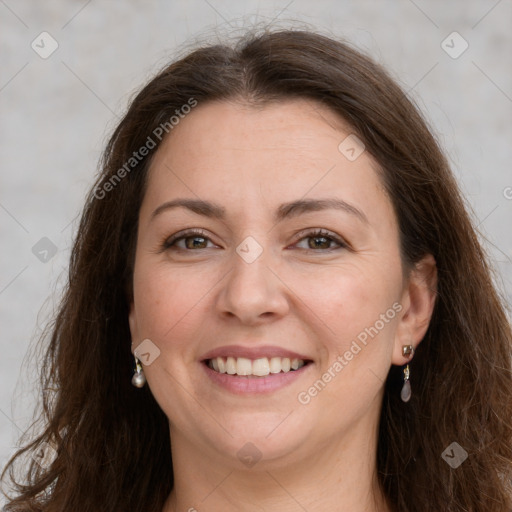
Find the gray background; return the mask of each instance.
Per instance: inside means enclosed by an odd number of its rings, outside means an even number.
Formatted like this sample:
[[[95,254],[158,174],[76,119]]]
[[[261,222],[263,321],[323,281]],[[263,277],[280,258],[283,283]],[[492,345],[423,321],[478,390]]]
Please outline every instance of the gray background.
[[[437,1],[410,0],[382,1],[286,0],[237,2],[233,0],[149,1],[30,1],[0,0],[1,65],[0,70],[0,233],[3,249],[0,254],[0,467],[7,461],[21,432],[28,426],[35,401],[36,365],[26,354],[37,352],[36,338],[55,308],[65,276],[71,242],[86,191],[92,183],[103,145],[134,91],[180,49],[199,38],[209,40],[227,33],[238,34],[256,22],[270,22],[279,27],[302,26],[305,21],[325,33],[350,39],[385,65],[417,102],[435,130],[452,163],[496,269],[496,279],[509,305],[512,301],[512,171],[512,75],[510,65],[512,50],[512,0]],[[40,52],[50,50],[50,40],[39,35],[45,30],[57,41],[58,49],[45,59],[31,48],[32,40]],[[469,46],[459,57],[453,58],[465,47],[465,40]],[[449,36],[455,30],[462,38]]]

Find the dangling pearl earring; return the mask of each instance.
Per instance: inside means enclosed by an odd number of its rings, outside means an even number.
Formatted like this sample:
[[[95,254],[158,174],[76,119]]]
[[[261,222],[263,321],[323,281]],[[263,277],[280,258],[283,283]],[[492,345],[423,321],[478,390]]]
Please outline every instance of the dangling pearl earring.
[[[141,363],[140,362],[138,358],[134,356],[135,360],[136,367],[136,371],[135,371],[131,381],[133,386],[138,387],[136,388],[141,388],[145,385],[146,381],[146,378],[142,369]]]
[[[408,363],[403,370],[404,374],[404,381],[400,396],[403,402],[407,402],[410,400],[412,393],[410,381],[410,369]],[[402,348],[402,352],[404,356],[408,356],[410,361],[414,354],[414,347],[411,345],[403,345]]]

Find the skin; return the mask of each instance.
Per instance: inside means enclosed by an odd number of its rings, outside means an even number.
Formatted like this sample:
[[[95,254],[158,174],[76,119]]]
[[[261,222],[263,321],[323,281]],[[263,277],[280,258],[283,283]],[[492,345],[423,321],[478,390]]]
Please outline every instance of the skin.
[[[144,370],[151,391],[169,419],[175,484],[163,511],[285,511],[308,510],[390,511],[376,478],[377,429],[385,379],[391,365],[405,365],[409,359],[402,355],[402,345],[418,345],[426,332],[435,301],[436,276],[434,259],[427,255],[415,268],[403,270],[400,254],[397,223],[393,208],[378,176],[377,165],[367,151],[351,162],[337,148],[352,130],[332,112],[316,102],[296,99],[255,108],[242,102],[212,102],[198,105],[173,131],[155,155],[140,212],[134,274],[134,296],[129,317],[133,351],[142,340],[149,339],[161,352]],[[215,385],[206,375],[199,358],[209,350],[232,343],[247,346],[275,345],[307,355],[313,362],[290,385],[266,395],[239,396]],[[306,405],[296,398],[324,374],[365,328],[372,326],[396,303],[402,308]],[[272,216],[280,204],[298,199],[334,198],[345,200],[363,213],[368,222],[351,213],[336,209],[308,212],[276,222]],[[151,216],[160,205],[178,197],[213,201],[227,210],[223,220],[203,216],[180,206]],[[254,238],[264,251],[249,264],[235,250],[248,235]],[[172,235],[188,228],[201,228],[205,234],[173,246],[162,249],[162,243]],[[241,462],[236,453],[250,441],[262,458],[251,468]],[[344,239],[346,247],[308,235],[318,227]]]

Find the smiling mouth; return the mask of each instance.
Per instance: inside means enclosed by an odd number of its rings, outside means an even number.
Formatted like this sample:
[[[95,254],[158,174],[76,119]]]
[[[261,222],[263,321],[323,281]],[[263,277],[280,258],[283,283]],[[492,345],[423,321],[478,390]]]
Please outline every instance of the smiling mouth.
[[[204,363],[211,369],[216,372],[235,376],[252,377],[264,377],[273,374],[287,373],[295,371],[312,362],[307,360],[283,357],[265,357],[256,359],[252,359],[241,357],[216,357],[214,358],[205,360]]]

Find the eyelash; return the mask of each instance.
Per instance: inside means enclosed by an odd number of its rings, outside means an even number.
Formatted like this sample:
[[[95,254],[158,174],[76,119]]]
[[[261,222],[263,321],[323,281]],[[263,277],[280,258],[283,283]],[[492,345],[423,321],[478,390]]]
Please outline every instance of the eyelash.
[[[162,244],[162,251],[168,250],[174,248],[175,250],[188,251],[192,251],[195,249],[188,249],[175,246],[176,242],[187,239],[187,238],[200,237],[205,239],[211,241],[204,231],[199,229],[190,229],[185,231],[177,233],[166,239]],[[308,238],[325,238],[338,244],[339,248],[331,248],[325,249],[322,251],[331,251],[343,248],[349,248],[345,241],[331,232],[323,229],[314,229],[310,231],[305,230],[297,234],[298,239],[296,243]],[[319,252],[319,250],[307,248],[307,251]]]

